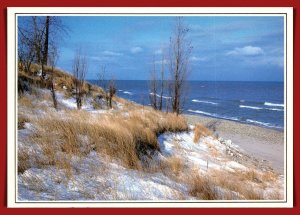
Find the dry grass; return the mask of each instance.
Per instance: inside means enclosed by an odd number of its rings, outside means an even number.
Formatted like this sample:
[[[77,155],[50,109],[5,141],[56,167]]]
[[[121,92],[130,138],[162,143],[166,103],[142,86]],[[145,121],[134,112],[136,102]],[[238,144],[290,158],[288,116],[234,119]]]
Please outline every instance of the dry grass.
[[[69,91],[75,87],[74,80],[75,79],[71,76],[64,75],[66,76],[56,77],[55,79],[56,87],[63,89],[64,85]]]
[[[175,176],[177,176],[183,171],[184,165],[183,161],[179,157],[173,156],[169,158],[168,157],[167,163],[169,167],[169,168]]]
[[[252,170],[243,172],[230,172],[220,171],[214,170],[216,171],[212,171],[210,175],[214,180],[217,185],[229,191],[231,191],[235,192],[239,194],[237,197],[238,199],[253,200],[260,200],[264,199],[262,191],[259,189],[254,189],[253,184],[253,183],[257,183],[256,177],[256,173]],[[232,195],[227,195],[223,198],[228,199],[232,199]]]
[[[62,90],[65,94],[65,96],[69,97],[73,96],[73,90],[75,86],[75,81],[73,76],[63,71],[58,69],[54,69],[53,72],[51,67],[45,66],[44,69],[45,73],[49,76],[53,74],[54,80],[54,82],[56,90]],[[49,89],[50,85],[50,84],[49,80],[45,80],[40,76],[38,76],[38,72],[41,70],[41,66],[36,64],[32,64],[30,72],[26,72],[19,67],[20,68],[18,72],[18,79],[22,81],[22,82],[26,82],[31,86],[33,86],[39,88],[45,88]],[[99,87],[91,84],[87,82],[84,82],[83,89],[83,94],[87,95],[88,94],[92,95],[93,94],[103,94],[103,90]],[[66,87],[66,89],[63,88]]]
[[[29,118],[24,115],[20,114],[18,114],[18,129],[23,129],[25,124],[25,123],[30,121]]]
[[[204,126],[201,124],[199,123],[195,125],[194,132],[194,137],[193,139],[194,143],[198,143],[201,137],[210,136],[212,135],[212,132]]]
[[[29,160],[30,156],[28,152],[25,150],[24,149],[22,150],[19,149],[18,152],[18,161],[17,159],[18,167],[18,173],[22,173],[29,168],[30,168],[30,165]]]
[[[273,182],[277,180],[278,176],[279,175],[272,171],[268,171],[264,172],[261,176],[261,179],[262,181]]]
[[[44,165],[57,164],[55,155],[58,151],[79,156],[86,156],[90,151],[94,150],[100,153],[104,153],[115,159],[121,160],[124,165],[130,168],[140,169],[142,164],[141,161],[142,156],[149,156],[155,152],[160,150],[156,135],[164,131],[181,131],[188,128],[183,117],[178,117],[172,114],[166,114],[155,112],[131,112],[127,118],[119,114],[107,115],[100,117],[94,117],[84,111],[66,111],[63,120],[54,114],[33,120],[33,124],[38,128],[32,136],[32,141],[38,144],[42,147],[44,155],[48,158],[49,163]],[[180,167],[180,162],[174,158],[172,166],[176,173]]]
[[[28,97],[30,96],[25,95],[23,96],[18,98],[18,106],[20,106],[25,107],[29,109],[33,109],[34,107],[34,106],[33,102],[31,98]]]
[[[218,199],[218,194],[216,191],[216,186],[212,180],[211,182],[211,179],[207,177],[199,175],[199,173],[195,173],[190,176],[188,181],[187,182],[190,186],[189,194],[199,199],[204,200],[214,200]]]
[[[129,119],[133,122],[137,124],[141,124],[142,126],[147,127],[154,131],[157,135],[168,131],[171,132],[178,132],[187,131],[188,127],[186,119],[182,116],[177,116],[176,114],[172,113],[165,113],[149,109],[145,109],[144,111],[133,111],[129,112]]]
[[[220,152],[213,144],[207,143],[206,144],[208,148],[209,152],[209,153],[212,157],[216,158],[220,156]]]

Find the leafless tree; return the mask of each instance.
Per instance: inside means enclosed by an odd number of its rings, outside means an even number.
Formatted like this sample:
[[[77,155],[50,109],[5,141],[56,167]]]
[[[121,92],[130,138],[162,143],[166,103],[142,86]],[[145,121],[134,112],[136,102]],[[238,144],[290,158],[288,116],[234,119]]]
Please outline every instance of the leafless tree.
[[[68,32],[68,28],[64,25],[63,24],[60,18],[56,16],[46,16],[43,21],[43,35],[41,43],[42,47],[41,51],[42,59],[41,57],[42,72],[42,76],[44,79],[46,74],[44,70],[44,66],[48,64],[48,56],[51,51],[52,48],[56,49],[58,40],[62,35],[66,35]]]
[[[23,66],[26,72],[30,72],[30,70],[31,66],[34,61],[35,56],[35,52],[33,44],[33,38],[26,35],[27,34],[20,29],[19,28],[18,47],[18,59],[21,65],[22,68]]]
[[[163,98],[165,86],[165,79],[164,75],[165,71],[165,56],[163,51],[161,57],[161,61],[160,78],[160,99],[158,105],[158,109],[161,110],[162,110],[163,106]]]
[[[77,108],[80,109],[81,109],[82,105],[83,89],[85,78],[85,77],[87,73],[87,62],[86,57],[82,55],[80,50],[76,50],[78,51],[75,54],[75,55],[73,63],[73,73],[75,85],[75,92]]]
[[[51,67],[51,71],[49,79],[50,85],[50,89],[52,97],[53,103],[54,108],[57,109],[57,100],[55,91],[54,76],[54,70],[58,56],[57,49],[53,49],[49,54],[49,63]]]
[[[106,70],[106,66],[104,65],[105,66],[101,66],[99,73],[97,73],[97,83],[103,90],[105,94],[107,87],[107,81],[105,79],[107,71]]]
[[[112,98],[115,96],[116,92],[117,91],[115,82],[113,77],[109,80],[110,81],[106,80],[107,73],[106,66],[102,66],[99,73],[97,75],[98,81],[98,85],[102,87],[105,99],[106,99],[107,106],[108,108],[112,108]]]
[[[177,115],[182,112],[183,98],[184,85],[187,78],[188,73],[189,69],[189,57],[191,53],[192,49],[191,43],[188,39],[187,36],[190,29],[183,23],[183,17],[176,17],[176,21],[173,35],[170,40],[170,63],[171,83],[172,93],[171,91],[172,103],[172,109]]]
[[[161,54],[161,61],[155,61],[155,57],[153,61],[153,67],[150,73],[150,102],[151,106],[155,109],[162,110],[163,108],[163,101],[166,82],[165,77],[165,65],[166,61],[165,56],[163,51]],[[156,64],[160,64],[160,67],[159,76],[157,79],[157,77]]]
[[[18,25],[18,56],[20,64],[25,67],[25,72],[30,72],[30,70],[32,63],[40,63],[40,54],[42,37],[43,33],[43,29],[40,28],[38,17],[34,16],[32,17],[28,17],[28,19],[26,19],[26,22],[24,21],[23,25]]]
[[[105,98],[107,107],[109,107],[109,96],[107,90],[108,92],[107,85],[107,80],[105,80],[106,75],[108,74],[106,74],[107,72],[105,64],[104,66],[101,66],[99,73],[97,75],[97,82],[98,82],[97,84],[102,88],[103,92],[103,97]],[[102,98],[102,95],[101,96]]]
[[[41,58],[42,52],[42,43],[44,32],[44,26],[41,26],[40,23],[40,17],[34,16],[32,17],[31,17],[33,25],[33,44],[35,51],[35,57],[36,63],[41,64],[42,62],[42,56]]]
[[[42,66],[42,76],[44,79],[46,74],[44,70],[44,66],[48,64],[48,55],[52,50],[58,48],[57,41],[62,40],[64,35],[67,35],[68,31],[68,27],[64,26],[60,18],[55,16],[33,16],[29,17],[25,17],[22,22],[19,22],[18,29],[18,53],[19,59],[21,63],[26,62],[27,66],[34,62]]]
[[[153,56],[153,67],[151,71],[150,72],[150,103],[153,108],[153,109],[157,110],[157,84],[158,86],[156,75],[157,77],[156,72],[155,59]]]
[[[114,79],[112,78],[109,82],[108,90],[109,106],[111,109],[112,107],[112,99],[113,97],[116,93],[116,88]]]
[[[50,16],[46,16],[45,21],[45,34],[43,47],[42,54],[42,77],[45,78],[44,64],[45,65],[47,65],[48,53],[49,37],[50,18]]]

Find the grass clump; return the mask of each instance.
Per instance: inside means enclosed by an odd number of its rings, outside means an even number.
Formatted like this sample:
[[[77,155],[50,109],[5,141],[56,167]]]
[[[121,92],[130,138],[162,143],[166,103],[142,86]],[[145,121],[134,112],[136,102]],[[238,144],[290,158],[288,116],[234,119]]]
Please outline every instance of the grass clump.
[[[24,129],[25,127],[25,123],[30,121],[29,118],[24,115],[20,114],[18,114],[18,129]]]
[[[212,134],[212,132],[207,128],[203,125],[199,123],[195,125],[194,132],[194,137],[193,139],[194,143],[200,142],[199,141],[201,137],[211,136]]]
[[[22,173],[21,174],[26,170],[30,168],[30,165],[29,160],[30,156],[28,152],[27,151],[23,149],[21,151],[19,148],[18,153],[18,158],[17,162],[18,166],[18,173]]]
[[[143,156],[151,157],[155,151],[160,151],[157,138],[157,134],[167,131],[182,131],[188,128],[184,118],[176,115],[160,113],[153,111],[133,111],[126,117],[119,113],[113,115],[107,114],[101,117],[95,117],[84,111],[66,111],[63,118],[61,118],[55,114],[50,114],[47,116],[41,117],[33,121],[36,128],[32,137],[33,142],[37,143],[42,147],[44,155],[48,157],[49,163],[57,163],[55,154],[59,151],[68,154],[73,154],[80,157],[85,156],[93,150],[99,153],[104,153],[110,156],[111,158],[120,160],[127,168],[139,169],[143,166],[141,161]],[[174,159],[172,167],[176,173],[179,171],[181,164]]]
[[[192,175],[189,180],[188,183],[190,186],[189,194],[199,199],[204,200],[214,200],[218,199],[218,194],[216,191],[216,186],[213,181],[211,181],[208,177],[200,176],[199,173],[195,173],[197,174]]]

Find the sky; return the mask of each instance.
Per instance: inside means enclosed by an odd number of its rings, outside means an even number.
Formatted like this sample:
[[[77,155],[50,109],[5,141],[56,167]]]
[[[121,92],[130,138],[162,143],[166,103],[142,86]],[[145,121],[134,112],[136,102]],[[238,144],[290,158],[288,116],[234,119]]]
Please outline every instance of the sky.
[[[189,58],[190,66],[189,80],[226,81],[283,81],[284,77],[284,18],[279,16],[186,16],[182,19],[189,28],[188,38],[191,42],[193,49]],[[69,33],[63,39],[59,39],[59,59],[56,66],[71,72],[73,60],[76,50],[80,48],[88,60],[88,80],[95,79],[103,66],[105,66],[108,74],[118,80],[146,80],[150,78],[150,71],[153,66],[153,61],[159,67],[162,62],[161,57],[162,50],[168,52],[170,38],[173,34],[175,17],[161,16],[67,16],[61,18],[62,22],[69,29]],[[168,58],[164,62],[167,70]]]

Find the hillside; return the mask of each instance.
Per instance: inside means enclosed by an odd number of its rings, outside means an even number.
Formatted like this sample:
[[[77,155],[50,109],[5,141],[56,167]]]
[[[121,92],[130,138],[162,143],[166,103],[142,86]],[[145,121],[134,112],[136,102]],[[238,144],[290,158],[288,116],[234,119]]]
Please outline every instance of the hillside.
[[[54,83],[58,105],[54,109],[48,81],[43,79],[40,74],[40,66],[34,65],[31,71],[26,73],[21,68],[18,77],[18,142],[17,146],[18,154],[18,200],[79,200],[83,201],[90,200],[213,200],[220,199],[224,200],[283,199],[284,191],[283,187],[284,181],[283,176],[276,173],[270,168],[242,158],[248,156],[240,148],[229,140],[214,136],[213,132],[199,123],[195,124],[188,124],[185,118],[172,113],[164,113],[151,108],[130,102],[117,96],[113,97],[113,105],[111,109],[107,107],[103,89],[99,87],[88,83],[84,83],[83,107],[77,111],[74,95],[74,77],[60,70],[54,70]]]

